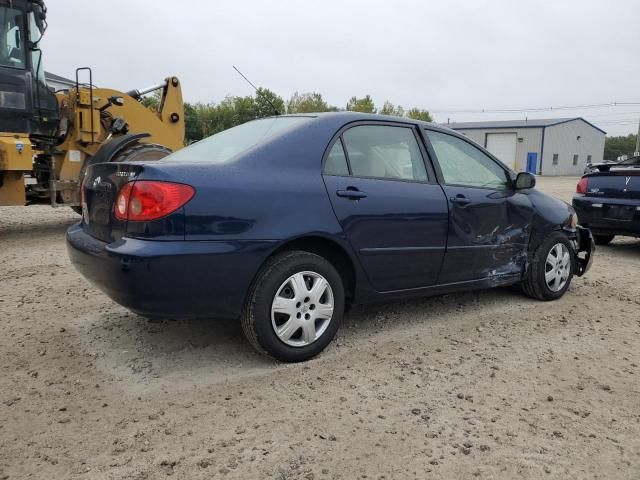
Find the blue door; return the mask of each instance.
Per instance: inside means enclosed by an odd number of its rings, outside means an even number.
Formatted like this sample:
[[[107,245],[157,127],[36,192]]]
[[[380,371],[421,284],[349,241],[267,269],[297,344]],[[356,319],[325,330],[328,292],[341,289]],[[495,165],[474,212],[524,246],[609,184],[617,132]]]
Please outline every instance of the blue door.
[[[524,271],[532,214],[531,203],[526,195],[514,191],[504,167],[465,139],[441,132],[426,130],[427,137],[434,151],[436,160],[442,175],[443,189],[449,202],[449,226],[447,248],[438,283],[443,284],[519,275]]]
[[[445,253],[448,224],[448,207],[442,188],[427,173],[421,149],[413,129],[407,126],[373,125],[359,125],[346,130],[331,148],[325,161],[323,178],[335,213],[349,242],[357,254],[369,280],[374,289],[380,292],[425,287],[436,283]]]
[[[533,174],[537,174],[537,153],[535,152],[529,152],[527,155],[527,166],[526,171]]]

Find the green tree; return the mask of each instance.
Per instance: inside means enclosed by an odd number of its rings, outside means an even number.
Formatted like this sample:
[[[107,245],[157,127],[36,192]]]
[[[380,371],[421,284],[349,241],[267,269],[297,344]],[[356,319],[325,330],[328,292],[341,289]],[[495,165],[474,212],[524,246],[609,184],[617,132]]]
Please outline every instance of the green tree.
[[[611,160],[616,160],[617,156],[625,155],[632,156],[634,152],[636,143],[636,135],[630,134],[626,136],[605,137],[604,159]]]
[[[300,94],[296,91],[291,97],[287,103],[287,113],[291,114],[300,113],[310,113],[319,112],[336,111],[337,108],[329,106],[320,93],[314,92],[309,92]]]
[[[161,99],[161,94],[162,90],[155,90],[151,95],[143,96],[141,102],[146,108],[151,108],[157,111],[159,107]]]
[[[274,106],[277,111],[277,114],[281,114],[285,113],[285,104],[283,99],[268,89],[260,87],[255,97],[255,108],[256,118],[261,118],[275,115]]]
[[[396,106],[388,100],[383,104],[383,106],[378,113],[382,115],[400,116],[401,117],[405,115],[405,111],[401,105]]]
[[[196,109],[191,103],[185,102],[184,106],[185,118],[185,138],[184,140],[186,145],[190,144],[203,138],[201,129],[198,124],[198,115]]]
[[[432,118],[429,112],[426,110],[421,109],[417,108],[411,108],[407,113],[407,117],[411,118],[412,119],[430,122],[432,121]]]
[[[366,113],[376,113],[375,105],[370,95],[366,95],[366,96],[362,98],[353,97],[347,102],[346,110],[359,112]]]

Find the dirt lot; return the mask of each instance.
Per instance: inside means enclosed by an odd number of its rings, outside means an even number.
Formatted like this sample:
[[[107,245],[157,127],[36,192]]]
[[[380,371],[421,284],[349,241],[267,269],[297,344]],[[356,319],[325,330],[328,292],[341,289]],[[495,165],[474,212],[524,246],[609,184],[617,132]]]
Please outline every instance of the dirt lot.
[[[86,283],[68,263],[64,242],[64,230],[77,219],[73,212],[46,207],[0,208],[0,310],[3,323],[0,338],[0,479],[155,479],[171,475],[175,478],[374,479],[431,478],[575,478],[638,479],[640,474],[640,240],[622,239],[599,249],[593,268],[585,278],[575,279],[567,296],[555,303],[538,303],[509,288],[358,309],[348,316],[337,340],[318,358],[305,364],[281,365],[253,353],[236,322],[206,321],[164,321],[151,323],[119,307]],[[539,188],[569,200],[576,179],[539,179]]]

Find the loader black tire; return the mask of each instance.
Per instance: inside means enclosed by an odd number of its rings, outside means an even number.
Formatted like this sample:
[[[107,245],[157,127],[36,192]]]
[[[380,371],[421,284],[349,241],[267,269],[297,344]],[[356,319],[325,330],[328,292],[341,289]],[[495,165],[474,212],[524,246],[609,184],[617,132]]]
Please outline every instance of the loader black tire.
[[[111,162],[127,162],[154,161],[163,158],[172,153],[172,150],[159,144],[145,143],[137,143],[125,148],[112,158]]]
[[[172,150],[159,144],[145,143],[137,143],[125,148],[112,158],[111,162],[128,162],[151,161],[155,161],[165,157],[173,152]],[[78,214],[82,216],[82,210],[81,206],[71,206],[71,209]]]

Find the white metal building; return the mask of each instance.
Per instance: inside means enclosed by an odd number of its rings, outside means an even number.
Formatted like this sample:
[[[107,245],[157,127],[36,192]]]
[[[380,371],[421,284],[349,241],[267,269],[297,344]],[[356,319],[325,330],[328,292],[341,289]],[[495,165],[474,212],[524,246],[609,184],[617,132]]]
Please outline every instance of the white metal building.
[[[461,133],[487,149],[508,166],[516,171],[527,171],[540,175],[582,175],[586,164],[590,162],[602,162],[606,132],[580,117],[572,118],[538,119],[522,120],[452,123],[445,125]]]
[[[48,86],[55,91],[61,90],[68,89],[75,86],[75,81],[52,73],[45,71],[45,78]]]

